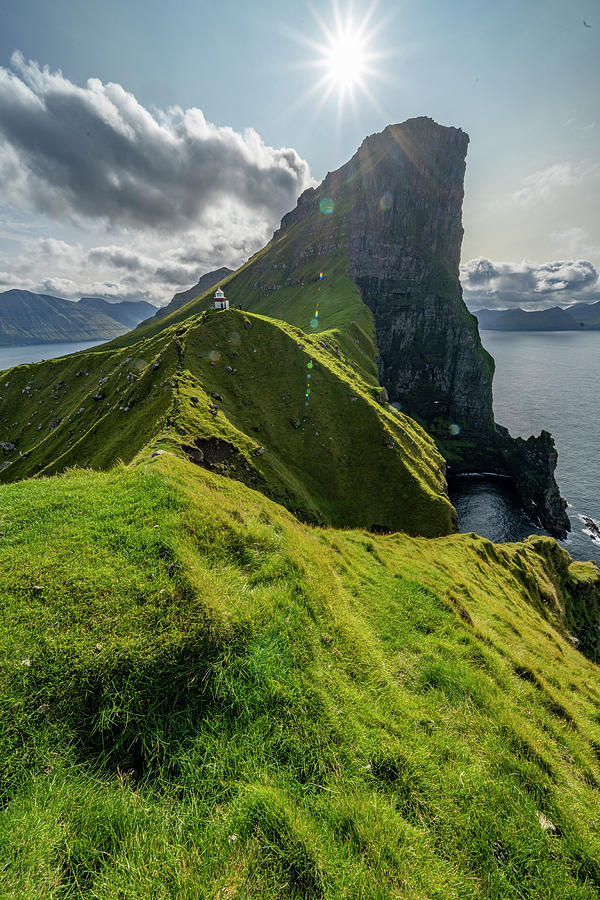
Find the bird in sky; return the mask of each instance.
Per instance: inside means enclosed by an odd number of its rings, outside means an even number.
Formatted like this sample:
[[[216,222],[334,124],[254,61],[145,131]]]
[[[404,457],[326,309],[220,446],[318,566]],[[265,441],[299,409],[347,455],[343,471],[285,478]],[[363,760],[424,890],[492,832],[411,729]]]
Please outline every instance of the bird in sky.
[[[583,25],[587,28],[591,28],[593,26],[589,24],[584,20],[581,21],[583,21]]]

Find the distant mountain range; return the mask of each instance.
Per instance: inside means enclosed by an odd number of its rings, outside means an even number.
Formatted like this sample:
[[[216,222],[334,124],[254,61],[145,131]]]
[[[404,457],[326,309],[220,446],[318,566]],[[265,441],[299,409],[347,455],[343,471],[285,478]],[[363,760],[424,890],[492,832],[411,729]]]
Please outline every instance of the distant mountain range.
[[[56,297],[15,289],[0,293],[0,346],[24,345],[46,343],[95,340],[102,341],[117,337],[127,332],[154,313],[155,307],[144,301],[111,303],[98,297],[84,297],[75,302]]]
[[[479,327],[484,330],[519,331],[600,330],[600,301],[592,304],[578,303],[566,309],[558,307],[535,311],[526,311],[520,308],[505,310],[491,310],[485,308],[473,311],[479,322]]]
[[[176,293],[170,302],[155,313],[155,317],[162,317],[168,315],[178,309],[186,303],[194,299],[222,281],[228,276],[233,274],[233,270],[226,267],[223,267],[207,273],[201,277],[196,285],[185,291]]]

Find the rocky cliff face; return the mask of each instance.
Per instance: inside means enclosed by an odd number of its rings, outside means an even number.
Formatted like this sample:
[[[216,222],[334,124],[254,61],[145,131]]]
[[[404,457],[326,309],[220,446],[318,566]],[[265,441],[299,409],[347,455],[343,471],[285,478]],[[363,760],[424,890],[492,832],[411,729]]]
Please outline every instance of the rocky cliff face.
[[[481,346],[476,321],[463,304],[458,272],[463,232],[461,214],[468,136],[459,129],[444,127],[425,117],[386,127],[383,132],[367,137],[351,161],[327,176],[318,188],[305,191],[294,210],[283,218],[279,234],[303,219],[312,219],[321,212],[320,235],[332,231],[326,217],[328,210],[344,209],[344,228],[328,238],[347,250],[350,272],[374,318],[380,379],[387,388],[391,402],[400,402],[405,411],[429,422],[441,418],[487,430],[492,427],[492,359]]]
[[[461,214],[468,136],[460,129],[442,126],[425,117],[386,127],[383,132],[367,137],[351,161],[327,176],[319,187],[305,191],[294,210],[283,218],[279,234],[305,220],[302,229],[314,246],[315,242],[347,251],[350,274],[374,317],[380,382],[387,388],[390,400],[424,423],[439,442],[455,471],[494,469],[513,476],[527,509],[537,514],[548,531],[562,536],[570,525],[554,477],[557,456],[550,434],[527,442],[512,439],[505,430],[494,425],[492,402],[493,360],[481,345],[477,322],[464,306],[459,278],[459,261],[463,232]]]
[[[349,222],[349,269],[374,317],[379,355],[380,378],[394,401],[400,401],[407,412],[430,421],[440,417],[487,429],[492,425],[492,363],[480,343],[476,324],[463,305],[458,273],[462,235],[461,209],[468,136],[459,129],[443,127],[424,117],[386,128],[384,132],[366,139],[351,162],[330,180],[348,181],[355,200]]]

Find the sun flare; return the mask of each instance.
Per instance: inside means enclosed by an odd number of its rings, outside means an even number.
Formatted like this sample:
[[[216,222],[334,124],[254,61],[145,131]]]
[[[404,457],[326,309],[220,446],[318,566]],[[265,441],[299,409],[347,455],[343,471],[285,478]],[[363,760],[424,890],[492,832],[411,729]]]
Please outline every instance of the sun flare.
[[[346,90],[360,83],[366,71],[366,52],[363,40],[358,33],[345,32],[335,37],[326,52],[324,61],[327,66],[329,79],[341,90]]]
[[[382,78],[381,74],[372,66],[373,62],[389,54],[373,51],[374,36],[384,28],[386,18],[377,14],[377,0],[373,1],[362,17],[354,16],[351,6],[342,11],[337,0],[333,0],[329,23],[324,19],[322,14],[312,6],[311,12],[321,32],[320,39],[297,35],[298,39],[313,50],[315,57],[303,64],[321,70],[321,76],[298,102],[302,103],[317,96],[317,110],[321,109],[331,95],[337,96],[339,113],[348,99],[356,111],[356,96],[359,91],[377,108],[376,102],[367,84],[373,77]]]

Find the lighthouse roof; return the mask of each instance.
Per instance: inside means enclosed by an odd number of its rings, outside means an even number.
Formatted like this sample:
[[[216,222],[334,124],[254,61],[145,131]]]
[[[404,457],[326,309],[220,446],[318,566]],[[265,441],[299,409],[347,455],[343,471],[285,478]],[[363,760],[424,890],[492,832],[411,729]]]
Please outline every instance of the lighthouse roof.
[[[223,292],[220,288],[218,288],[215,293],[215,298],[224,298],[225,296]]]

